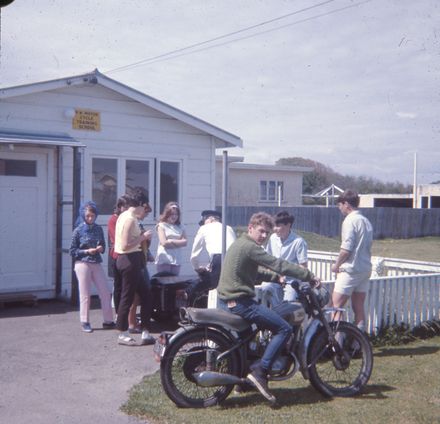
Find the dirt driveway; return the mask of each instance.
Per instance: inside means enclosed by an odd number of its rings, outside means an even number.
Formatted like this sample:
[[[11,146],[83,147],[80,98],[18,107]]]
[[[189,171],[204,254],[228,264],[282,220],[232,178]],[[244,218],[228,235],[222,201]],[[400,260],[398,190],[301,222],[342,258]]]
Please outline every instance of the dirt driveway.
[[[58,301],[40,301],[35,307],[17,306],[0,309],[0,422],[11,424],[58,424],[95,423],[112,424],[137,423],[144,422],[128,416],[119,411],[120,406],[128,399],[128,390],[146,375],[153,373],[158,369],[158,365],[153,359],[151,346],[128,347],[117,345],[117,330],[100,330],[102,321],[100,309],[91,310],[91,325],[97,329],[91,334],[83,333],[80,329],[78,312],[69,305]],[[154,330],[156,336],[160,328]]]

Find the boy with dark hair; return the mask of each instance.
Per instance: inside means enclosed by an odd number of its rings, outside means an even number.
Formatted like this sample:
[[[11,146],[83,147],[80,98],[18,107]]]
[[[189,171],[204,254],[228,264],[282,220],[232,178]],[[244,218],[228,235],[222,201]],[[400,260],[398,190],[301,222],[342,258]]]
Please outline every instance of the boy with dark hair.
[[[270,237],[265,249],[269,254],[305,268],[307,268],[308,262],[307,249],[307,245],[306,241],[292,230],[292,225],[294,221],[294,216],[285,211],[280,211],[274,216],[275,223],[274,228],[274,232]],[[262,285],[263,297],[270,292],[270,303],[273,308],[284,300],[293,302],[296,298],[296,293],[289,283],[284,288],[278,284],[265,281]],[[287,282],[294,280],[292,279],[286,279]]]
[[[373,229],[369,220],[360,213],[357,208],[360,200],[358,194],[354,191],[350,190],[346,190],[339,196],[337,201],[339,210],[345,218],[342,224],[341,235],[341,247],[338,257],[332,267],[332,271],[337,274],[334,291],[332,297],[333,305],[337,308],[342,308],[350,297],[351,299],[355,323],[360,330],[365,330],[365,320],[364,303],[369,287],[369,281],[372,269],[371,258],[371,251],[373,236]],[[337,312],[335,318],[340,318]]]

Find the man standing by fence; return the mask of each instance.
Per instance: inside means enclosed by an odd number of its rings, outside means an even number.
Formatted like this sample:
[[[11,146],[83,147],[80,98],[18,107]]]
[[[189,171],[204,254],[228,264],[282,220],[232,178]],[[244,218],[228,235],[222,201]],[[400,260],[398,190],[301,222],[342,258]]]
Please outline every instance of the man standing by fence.
[[[365,317],[364,306],[366,295],[368,291],[372,267],[371,260],[371,251],[373,235],[373,229],[371,223],[358,211],[359,199],[359,195],[355,192],[351,190],[346,190],[337,199],[338,208],[345,217],[342,224],[341,237],[341,248],[338,257],[332,267],[332,271],[337,274],[332,300],[335,307],[343,307],[350,297],[354,314],[355,325],[364,332],[365,330]]]

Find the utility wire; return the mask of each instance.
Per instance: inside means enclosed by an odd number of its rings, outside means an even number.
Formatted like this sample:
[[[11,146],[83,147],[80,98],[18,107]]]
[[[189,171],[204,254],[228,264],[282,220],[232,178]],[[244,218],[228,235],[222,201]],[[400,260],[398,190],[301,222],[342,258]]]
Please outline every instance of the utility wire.
[[[310,21],[319,18],[327,16],[352,8],[362,4],[367,3],[374,0],[365,0],[356,4],[337,9],[321,14],[299,20],[292,23],[286,24],[282,26],[270,29],[233,40],[229,40],[209,46],[187,52],[184,52],[170,56],[160,58],[144,63],[137,64],[123,70],[129,69],[133,69],[141,66],[148,65],[173,59],[183,56],[207,50],[247,39],[252,38],[259,35],[265,34],[279,30],[291,26],[296,25]]]
[[[122,71],[128,69],[152,62],[155,62],[165,57],[169,56],[210,43],[257,28],[286,18],[295,15],[302,13],[335,1],[337,0],[327,0],[320,3],[295,11],[248,27],[232,32],[201,42],[197,43],[159,55],[141,60],[136,62],[106,71],[105,74]],[[251,36],[259,35],[261,33],[257,33]],[[231,40],[233,41],[237,41],[241,39]],[[177,56],[172,57],[178,57],[182,55],[180,54]],[[227,43],[217,44],[222,45]],[[201,49],[196,51],[202,51]]]

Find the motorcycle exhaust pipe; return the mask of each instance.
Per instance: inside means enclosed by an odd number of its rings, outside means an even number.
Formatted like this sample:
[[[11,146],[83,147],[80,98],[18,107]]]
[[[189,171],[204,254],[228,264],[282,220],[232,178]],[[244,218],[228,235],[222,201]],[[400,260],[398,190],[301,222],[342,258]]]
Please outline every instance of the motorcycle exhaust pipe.
[[[229,374],[222,373],[210,371],[204,371],[197,373],[193,374],[194,379],[195,379],[197,384],[203,387],[209,387],[225,385],[230,385],[241,384],[247,382],[246,378],[242,378]]]

